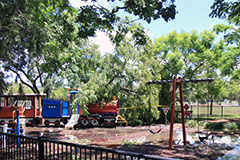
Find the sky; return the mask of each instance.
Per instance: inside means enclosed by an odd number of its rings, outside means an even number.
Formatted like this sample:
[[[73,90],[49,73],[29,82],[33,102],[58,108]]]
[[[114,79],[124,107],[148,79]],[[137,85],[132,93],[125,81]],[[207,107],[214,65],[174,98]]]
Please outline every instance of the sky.
[[[143,26],[147,28],[149,28],[150,33],[154,34],[153,35],[153,39],[167,34],[175,30],[178,32],[180,32],[184,31],[189,33],[194,30],[198,31],[199,33],[203,31],[204,30],[210,29],[214,24],[219,24],[226,23],[226,21],[224,20],[219,19],[215,18],[210,18],[209,15],[211,12],[210,6],[213,4],[214,0],[176,0],[176,4],[178,13],[175,19],[169,22],[165,22],[164,20],[160,20],[160,19],[155,21],[150,24],[145,23],[147,22],[142,22]]]
[[[173,31],[177,31],[179,33],[184,31],[189,33],[195,30],[199,32],[197,33],[201,33],[202,31],[211,29],[212,26],[216,24],[222,24],[222,23],[226,24],[227,22],[224,20],[219,19],[215,18],[210,18],[209,15],[211,13],[211,9],[210,8],[214,1],[215,0],[175,0],[177,8],[178,14],[177,14],[175,19],[171,21],[167,22],[166,22],[162,19],[160,19],[153,21],[149,24],[147,22],[141,21],[137,21],[139,22],[147,29],[152,40],[153,40],[160,37],[161,36],[166,35]],[[104,53],[108,52],[111,53],[115,50],[113,45],[108,38],[103,32],[98,31],[95,38],[91,38],[92,41],[98,45],[101,52]],[[89,4],[89,2],[85,2],[81,0],[70,0],[70,3],[75,7],[79,7],[80,5]],[[105,6],[107,6],[106,0],[98,0],[98,2]]]

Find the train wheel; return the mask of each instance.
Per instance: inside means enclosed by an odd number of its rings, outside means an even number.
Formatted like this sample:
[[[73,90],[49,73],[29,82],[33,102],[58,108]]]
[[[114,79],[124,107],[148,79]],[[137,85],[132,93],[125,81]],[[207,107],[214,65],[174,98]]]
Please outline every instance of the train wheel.
[[[58,127],[60,127],[60,121],[58,120],[55,121],[55,126]]]
[[[88,120],[82,120],[82,122],[81,122],[84,127],[88,126],[89,124]]]
[[[28,122],[28,126],[33,127],[33,120],[29,120]]]
[[[78,129],[78,125],[74,125],[73,127],[75,131],[76,130]]]
[[[68,121],[65,119],[61,119],[61,121],[62,121],[64,125],[66,125]]]
[[[0,123],[0,125],[4,125],[5,121],[3,120],[1,120]]]
[[[79,120],[77,124],[78,129],[79,128],[83,127],[82,120]]]
[[[46,127],[48,127],[50,123],[49,120],[45,120],[45,122],[44,123]]]
[[[14,127],[13,120],[9,120],[8,123],[8,127]]]
[[[33,121],[33,126],[38,126],[39,123],[40,125],[40,119],[39,118],[35,118]]]
[[[92,122],[92,126],[96,127],[97,125],[98,127],[98,121],[99,120],[96,119],[92,120],[91,124]]]

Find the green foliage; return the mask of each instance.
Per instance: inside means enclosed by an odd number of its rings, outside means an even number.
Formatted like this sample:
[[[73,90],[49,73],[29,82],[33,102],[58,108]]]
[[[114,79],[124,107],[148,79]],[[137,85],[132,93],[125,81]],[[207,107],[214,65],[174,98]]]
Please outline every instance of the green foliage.
[[[205,127],[207,129],[209,129],[213,131],[222,131],[224,128],[224,123],[220,122],[216,123],[207,123]]]
[[[4,80],[4,75],[1,71],[0,74],[0,95],[4,93],[5,90],[6,92],[7,86],[7,85],[5,81]]]
[[[53,89],[51,94],[51,98],[53,99],[57,99],[61,100],[68,101],[68,89],[62,87],[58,87],[60,88]]]
[[[228,47],[225,52],[225,56],[222,57],[221,63],[223,64],[221,68],[221,72],[223,76],[229,76],[234,79],[239,79],[239,66],[238,68],[239,60],[239,54],[240,48],[239,50],[240,26],[240,15],[239,11],[240,7],[240,2],[238,1],[215,0],[214,4],[211,6],[212,11],[210,15],[212,17],[216,17],[224,19],[228,19],[229,25],[216,25],[213,30],[217,32],[215,33],[224,33],[224,40],[228,46]],[[235,44],[233,45],[228,45],[230,44]]]
[[[9,95],[22,93],[23,94],[29,94],[33,93],[31,89],[30,90],[27,86],[21,85],[23,84],[13,82],[13,83],[8,84],[7,87],[6,92],[5,90],[4,94],[9,94]]]
[[[239,9],[240,7],[240,2],[238,1],[233,1],[219,0],[215,0],[212,6],[211,7],[212,11],[210,15],[212,17],[216,17],[226,19],[230,20],[228,21],[234,23],[238,25],[240,24],[239,16],[240,17]]]
[[[154,47],[154,55],[158,64],[161,64],[160,78],[165,80],[172,79],[173,76],[178,75],[182,76],[183,79],[202,78],[209,78],[214,77],[215,80],[218,76],[217,71],[221,64],[219,62],[223,54],[225,46],[223,42],[216,43],[214,42],[215,36],[214,32],[204,31],[199,34],[195,31],[191,33],[177,33],[175,31],[166,36],[162,36],[155,40],[153,47]],[[208,97],[208,86],[200,84],[184,84],[184,97],[186,97],[192,101],[198,100],[207,101]],[[170,87],[166,85],[166,86],[159,87],[159,102],[162,102],[166,104],[171,104],[171,92]],[[217,97],[220,93],[219,85],[218,84],[218,79],[216,85],[213,85],[209,88],[211,97]]]
[[[25,94],[22,84],[20,82],[18,90],[18,94],[23,95]]]
[[[142,145],[144,143],[145,139],[145,137],[140,138],[142,137],[138,138],[140,139],[123,140],[122,145],[126,147],[131,147],[137,145]]]
[[[225,130],[230,131],[238,131],[240,126],[240,123],[232,122],[227,124],[224,126],[224,128]]]
[[[121,18],[118,14],[119,12],[123,11],[128,14],[139,18],[149,23],[153,20],[163,18],[167,22],[174,19],[177,12],[176,11],[175,0],[166,0],[162,1],[148,0],[149,1],[144,0],[138,1],[140,0],[125,0],[118,3],[114,0],[110,0],[112,1],[108,1],[108,6],[112,7],[106,7],[99,5],[89,5],[81,6],[78,11],[77,20],[76,20],[79,25],[79,31],[78,33],[80,37],[85,38],[90,36],[94,36],[97,30],[105,31],[112,35],[113,30],[117,32],[114,39],[115,44],[119,44],[129,31],[129,29],[132,25],[132,21],[129,21],[128,17]],[[143,44],[142,42],[146,43],[144,34],[141,33],[141,29],[140,32],[136,32],[135,36],[138,44]],[[123,25],[119,25],[120,21]]]
[[[65,62],[63,56],[68,49],[69,44],[76,36],[74,38],[74,26],[72,23],[72,14],[77,11],[69,6],[67,1],[55,1],[57,2],[35,0],[37,1],[16,1],[18,0],[7,1],[3,0],[1,4],[0,16],[1,20],[0,25],[0,59],[2,67],[9,72],[13,72],[19,79],[21,83],[31,88],[34,93],[39,93],[40,91],[37,85],[40,81],[41,87],[45,87],[46,81],[51,79],[58,71]]]
[[[126,147],[131,147],[135,145],[140,145],[144,144],[144,143],[146,139],[146,138],[144,135],[143,137],[139,137],[135,139],[131,139],[125,140],[121,143]]]
[[[189,128],[196,128],[197,126],[197,121],[195,120],[188,120],[186,123],[186,127]]]

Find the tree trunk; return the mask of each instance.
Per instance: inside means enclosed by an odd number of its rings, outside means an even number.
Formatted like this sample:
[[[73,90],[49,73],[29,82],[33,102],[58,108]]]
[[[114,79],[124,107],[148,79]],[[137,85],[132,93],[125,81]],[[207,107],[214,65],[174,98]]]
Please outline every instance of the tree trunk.
[[[210,115],[212,115],[213,111],[213,99],[211,99],[210,108]]]
[[[46,89],[45,89],[44,93],[46,94],[46,98],[49,99],[50,99],[51,90],[48,88]]]

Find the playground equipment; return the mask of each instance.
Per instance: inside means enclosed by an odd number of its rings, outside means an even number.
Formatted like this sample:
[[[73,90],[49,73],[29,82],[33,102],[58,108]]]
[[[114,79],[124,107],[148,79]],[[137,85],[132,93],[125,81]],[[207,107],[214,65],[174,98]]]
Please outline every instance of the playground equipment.
[[[207,133],[204,135],[198,135],[198,137],[200,141],[200,142],[204,142],[204,141],[208,140],[208,139],[211,134],[208,133],[208,129],[207,128]],[[207,93],[208,96],[207,101],[207,121],[208,123],[209,115],[209,106],[210,108],[209,103],[209,84],[208,82]],[[203,133],[201,132],[200,132],[199,125],[200,116],[199,111],[199,102],[197,99],[197,112],[198,122],[197,120],[198,127],[198,131],[197,133]],[[198,98],[198,93],[199,89],[198,88],[198,83],[197,86],[197,96]],[[214,136],[212,136],[212,139],[214,139]]]
[[[100,103],[97,103],[92,105],[88,105],[87,111],[90,113],[87,116],[83,114],[82,115],[81,107],[77,104],[73,106],[72,105],[72,109],[76,111],[77,114],[80,113],[80,115],[78,121],[74,126],[74,128],[87,127],[103,126],[106,127],[115,127],[116,125],[116,118],[120,111],[120,105],[119,100],[116,100],[116,97],[114,97],[112,102],[105,102],[101,107]],[[72,103],[76,97],[77,99],[78,93],[78,91],[70,91],[70,95],[71,101]],[[70,104],[73,105],[73,103]]]
[[[177,87],[178,85],[180,96],[180,97],[181,115],[182,128],[183,136],[183,142],[185,146],[187,143],[185,126],[185,122],[184,103],[183,104],[184,99],[183,98],[182,83],[195,82],[195,83],[202,82],[211,82],[215,80],[211,78],[201,79],[181,79],[181,77],[178,77],[174,76],[173,80],[166,80],[154,81],[150,81],[145,84],[150,85],[155,84],[159,85],[166,84],[172,84],[173,86],[172,104],[171,113],[170,133],[169,140],[169,150],[173,149],[172,148],[173,142],[173,137],[174,119],[175,111],[176,93]]]
[[[120,125],[121,124],[125,124],[125,126],[128,126],[128,121],[120,115],[118,115],[116,119],[116,124]]]
[[[155,132],[156,131],[152,131],[154,130],[150,127],[152,126],[149,126],[148,131],[152,134],[156,134],[160,133],[162,129],[160,125],[160,129]]]
[[[0,114],[0,124],[2,124],[2,125],[6,123],[9,124],[10,128],[13,124],[13,118],[16,118],[16,112],[13,111],[19,110],[20,118],[22,118],[27,121],[28,124],[39,124],[42,117],[42,102],[41,104],[42,98],[46,95],[40,94],[35,94],[19,95],[16,94],[12,95],[1,95]]]
[[[78,96],[77,91],[70,91],[70,102],[50,99],[44,99],[45,94],[41,94],[9,95],[1,95],[0,112],[0,125],[6,124],[10,127],[13,127],[13,122],[16,117],[16,111],[19,110],[19,115],[21,119],[21,122],[26,122],[26,125],[31,126],[45,125],[46,126],[53,125],[59,127],[62,123],[62,125],[66,125],[70,119],[71,115],[81,115],[78,119],[74,118],[70,121],[69,125],[77,127],[96,126],[115,126],[116,117],[119,113],[120,109],[120,105],[118,99],[110,103],[106,102],[101,107],[99,103],[89,105],[87,110],[90,114],[88,116],[84,116],[80,106],[77,104],[73,106],[73,100]]]

